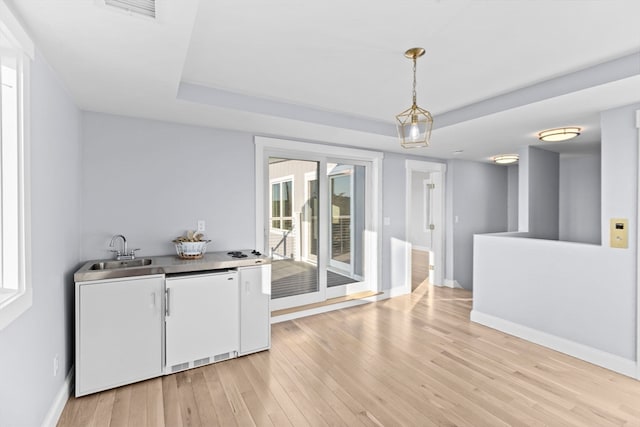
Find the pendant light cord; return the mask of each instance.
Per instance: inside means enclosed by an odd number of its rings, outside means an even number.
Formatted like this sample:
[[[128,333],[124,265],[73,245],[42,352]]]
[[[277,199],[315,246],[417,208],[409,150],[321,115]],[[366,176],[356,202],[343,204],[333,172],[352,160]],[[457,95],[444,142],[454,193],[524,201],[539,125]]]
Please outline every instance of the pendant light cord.
[[[417,65],[416,67],[417,59],[414,55],[413,60],[413,90],[412,94],[413,100],[413,107],[417,106],[416,84],[416,73]]]

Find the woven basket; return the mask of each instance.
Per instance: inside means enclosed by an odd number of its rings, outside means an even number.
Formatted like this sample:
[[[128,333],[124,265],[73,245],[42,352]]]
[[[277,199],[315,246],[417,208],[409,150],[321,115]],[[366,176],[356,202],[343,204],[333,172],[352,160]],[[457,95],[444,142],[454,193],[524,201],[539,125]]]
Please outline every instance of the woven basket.
[[[202,258],[206,251],[207,245],[211,240],[205,240],[207,241],[189,242],[178,242],[174,241],[177,254],[179,258],[186,259],[197,259]]]

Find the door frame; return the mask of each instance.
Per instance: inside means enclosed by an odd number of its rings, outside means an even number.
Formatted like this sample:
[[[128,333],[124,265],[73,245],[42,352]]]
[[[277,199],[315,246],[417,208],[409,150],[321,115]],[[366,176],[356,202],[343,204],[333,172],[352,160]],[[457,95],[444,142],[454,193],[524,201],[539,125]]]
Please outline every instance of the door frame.
[[[309,243],[311,239],[309,229],[305,227],[304,231],[301,228],[301,238],[303,243],[301,243],[301,257],[302,261],[311,263],[317,265],[317,255],[312,255],[309,250]],[[319,180],[317,174],[313,174],[313,172],[308,172],[304,174],[304,199],[308,201],[310,196],[309,191],[309,183],[314,180],[318,181],[319,186]]]
[[[370,173],[367,179],[367,189],[371,199],[370,221],[365,232],[365,284],[372,291],[381,291],[381,256],[378,249],[382,247],[382,166],[384,155],[380,152],[290,140],[259,136],[255,136],[255,176],[256,184],[255,189],[256,229],[256,248],[266,250],[265,236],[268,231],[266,221],[267,215],[266,208],[268,200],[265,184],[269,182],[268,157],[278,157],[293,158],[320,162],[321,172],[324,164],[326,174],[326,159],[339,159],[344,161],[365,162],[370,163]],[[301,305],[311,303],[320,298],[324,299],[325,295],[316,295],[310,297],[302,295],[299,299]],[[324,180],[319,180],[319,196],[324,205],[328,200],[328,192],[321,187]],[[326,235],[328,231],[326,221],[320,221],[320,236]],[[320,255],[317,266],[322,269],[326,269],[328,261]],[[285,307],[279,307],[278,300],[272,300],[271,311]],[[324,288],[326,293],[326,277],[320,276],[319,282],[325,281]],[[321,245],[319,254],[325,253]]]
[[[636,203],[636,253],[636,379],[640,380],[640,110],[636,110],[636,127],[638,130],[638,162],[637,160],[638,176],[638,197]]]
[[[429,258],[433,260],[433,270],[430,269],[430,283],[436,286],[445,286],[444,274],[445,266],[445,211],[446,177],[446,164],[427,161],[409,160],[405,160],[405,202],[405,279],[404,290],[407,294],[411,292],[411,272],[412,268],[411,255],[412,245],[410,241],[411,223],[412,202],[412,176],[413,172],[431,173],[431,180],[435,185],[433,201],[436,206],[433,208],[434,216],[440,220],[436,228],[432,237],[432,248],[433,256]]]

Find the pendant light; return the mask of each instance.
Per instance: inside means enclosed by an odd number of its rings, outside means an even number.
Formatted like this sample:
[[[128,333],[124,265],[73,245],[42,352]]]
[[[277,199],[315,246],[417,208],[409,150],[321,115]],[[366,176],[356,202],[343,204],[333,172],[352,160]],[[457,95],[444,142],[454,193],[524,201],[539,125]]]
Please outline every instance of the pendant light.
[[[396,116],[398,135],[403,148],[429,147],[430,143],[430,137],[433,124],[433,119],[430,112],[419,107],[416,101],[416,63],[418,58],[424,55],[425,50],[419,47],[410,49],[405,52],[405,56],[413,61],[413,79],[412,106]]]

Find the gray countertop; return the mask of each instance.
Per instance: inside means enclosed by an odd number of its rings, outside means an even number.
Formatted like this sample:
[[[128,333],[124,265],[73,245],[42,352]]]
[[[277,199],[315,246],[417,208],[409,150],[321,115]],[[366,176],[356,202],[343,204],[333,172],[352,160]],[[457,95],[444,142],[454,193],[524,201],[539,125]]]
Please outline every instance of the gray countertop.
[[[245,249],[240,251],[248,256],[244,258],[234,258],[225,251],[207,253],[200,259],[180,259],[176,255],[142,257],[138,259],[148,259],[152,262],[148,265],[136,267],[115,268],[99,270],[92,269],[92,265],[111,260],[97,260],[87,261],[74,275],[74,282],[110,279],[158,274],[188,273],[193,272],[213,270],[228,269],[266,264],[270,264],[270,258],[263,255],[257,256],[252,254],[250,249]]]

